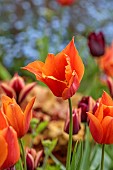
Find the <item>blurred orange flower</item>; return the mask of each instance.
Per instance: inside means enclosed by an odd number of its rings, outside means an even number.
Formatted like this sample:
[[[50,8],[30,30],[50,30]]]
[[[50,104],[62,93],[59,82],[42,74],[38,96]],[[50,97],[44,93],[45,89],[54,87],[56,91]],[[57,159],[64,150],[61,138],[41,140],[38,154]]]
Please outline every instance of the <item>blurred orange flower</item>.
[[[96,142],[102,144],[113,144],[113,101],[111,97],[105,92],[104,92],[100,101],[99,100],[99,105],[94,114],[94,115],[90,112],[86,113],[88,114],[89,121],[90,119],[89,126],[90,130],[93,137]]]
[[[12,166],[19,160],[20,156],[20,151],[18,141],[17,134],[14,129],[10,126],[8,124],[7,120],[1,111],[0,112],[0,147],[1,145],[0,150],[0,170],[2,170],[8,168]]]
[[[112,42],[111,46],[106,47],[106,49],[105,53],[99,60],[99,64],[100,68],[104,71],[106,75],[113,77],[113,44]]]
[[[69,98],[74,95],[78,88],[80,84],[80,82],[84,73],[84,66],[82,61],[74,44],[74,38],[73,38],[70,43],[66,46],[66,48],[55,56],[54,54],[48,54],[45,63],[44,63],[40,61],[35,61],[31,63],[24,67],[22,68],[29,71],[35,74],[37,79],[43,82],[50,88],[54,95],[58,97],[62,97],[64,100]]]
[[[2,106],[1,110],[4,115],[5,115],[9,125],[13,127],[17,133],[18,137],[20,138],[26,134],[28,130],[31,118],[32,118],[32,109],[35,99],[34,97],[31,101],[30,101],[26,107],[24,112],[22,111],[20,107],[16,102],[14,98],[12,98],[12,99],[7,96],[3,95],[1,99],[2,101]]]
[[[61,5],[66,6],[71,5],[76,1],[74,0],[57,0],[57,2]]]
[[[20,156],[20,151],[18,141],[17,134],[14,129],[10,126],[7,127],[2,130],[0,130],[0,147],[1,145],[0,150],[0,170],[3,170],[12,166],[19,160]]]

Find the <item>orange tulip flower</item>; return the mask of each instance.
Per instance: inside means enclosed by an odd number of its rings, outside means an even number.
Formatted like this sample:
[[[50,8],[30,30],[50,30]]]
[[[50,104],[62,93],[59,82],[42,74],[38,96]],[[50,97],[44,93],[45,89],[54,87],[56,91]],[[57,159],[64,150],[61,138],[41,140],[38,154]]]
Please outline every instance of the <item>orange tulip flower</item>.
[[[12,166],[19,160],[20,156],[20,151],[18,141],[17,134],[15,130],[10,126],[8,126],[8,124],[7,120],[1,111],[0,112],[0,147],[1,145],[0,150],[0,170],[2,170]]]
[[[105,53],[99,60],[99,64],[100,68],[104,71],[106,75],[113,77],[113,44],[112,42],[111,46],[106,47],[106,49]]]
[[[94,139],[97,143],[104,144],[113,144],[113,101],[111,97],[105,92],[104,92],[101,99],[99,103],[99,105],[94,114],[93,114],[90,112],[87,113],[90,121],[89,123],[89,127],[92,135]]]
[[[54,54],[48,54],[45,63],[44,63],[40,61],[35,61],[22,68],[29,71],[35,74],[37,79],[43,82],[50,88],[54,95],[58,97],[62,97],[64,100],[69,98],[73,96],[77,90],[80,84],[84,71],[84,66],[82,61],[74,44],[74,37],[71,42],[66,46],[66,48],[55,56]]]
[[[10,126],[7,127],[0,131],[0,146],[1,144],[0,151],[0,170],[3,170],[12,166],[19,160],[20,156],[20,151],[18,141],[17,134],[15,130]]]
[[[31,118],[32,118],[32,109],[35,99],[34,97],[31,101],[30,101],[26,107],[24,112],[22,111],[20,107],[16,102],[14,98],[12,98],[12,99],[7,96],[3,95],[1,99],[2,101],[2,113],[5,115],[9,125],[13,127],[17,133],[18,137],[20,138],[26,134],[28,130]]]

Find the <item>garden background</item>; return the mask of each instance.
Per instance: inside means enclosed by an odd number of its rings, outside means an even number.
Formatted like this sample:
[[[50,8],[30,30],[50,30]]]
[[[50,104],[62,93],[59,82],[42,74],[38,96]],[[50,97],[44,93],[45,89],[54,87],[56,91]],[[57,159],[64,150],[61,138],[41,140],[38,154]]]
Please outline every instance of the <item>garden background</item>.
[[[101,96],[104,90],[109,91],[108,87],[102,78],[102,73],[97,63],[95,58],[91,56],[88,45],[88,35],[92,32],[97,32],[101,31],[104,35],[106,44],[109,45],[113,42],[113,1],[111,0],[105,1],[107,0],[86,0],[77,0],[71,5],[64,6],[59,3],[55,0],[14,0],[0,0],[0,82],[10,81],[16,72],[23,77],[26,83],[30,83],[36,81],[36,79],[34,75],[26,71],[21,69],[23,67],[29,63],[34,61],[38,59],[44,62],[48,53],[52,53],[56,54],[62,50],[69,42],[74,35],[75,39],[75,44],[84,63],[85,67],[85,72],[79,89],[73,100],[73,105],[77,105],[78,101],[84,96],[92,96],[96,100]],[[35,104],[36,109],[35,107],[35,112],[41,112],[38,116],[39,122],[36,121],[33,125],[43,123],[39,129],[37,130],[37,134],[33,134],[36,138],[35,140],[33,136],[33,145],[38,151],[42,149],[42,145],[45,147],[46,145],[36,141],[48,138],[44,136],[46,133],[50,133],[49,139],[54,139],[60,136],[60,141],[58,147],[55,149],[54,154],[62,163],[64,165],[66,160],[61,157],[58,153],[62,146],[67,146],[68,137],[64,135],[62,141],[62,134],[59,135],[58,127],[62,128],[62,125],[63,113],[66,112],[67,104],[53,97],[51,93],[45,86],[45,85],[37,81],[37,84],[42,86],[37,87],[30,95],[32,96],[37,93],[37,98],[39,97],[40,102],[38,104],[38,98]],[[105,166],[105,170],[113,170],[113,164],[112,160],[113,156],[113,148],[110,144],[110,147],[106,146]],[[100,152],[100,147],[98,147],[94,154],[90,147],[90,151],[89,152],[87,144],[87,150],[90,154],[87,156],[92,157],[95,153],[95,158],[89,170],[93,170],[94,167],[98,169],[98,156]],[[60,170],[58,166],[51,167],[49,165],[47,170]],[[48,120],[57,120],[56,126],[52,121],[48,124]],[[54,126],[56,131],[51,134],[51,130]],[[52,158],[48,160],[49,164],[53,164]],[[83,136],[84,126],[80,134],[80,139],[82,134]],[[62,154],[64,158],[66,153],[63,149]],[[60,116],[56,114],[60,109]],[[27,135],[25,141],[30,140]],[[26,100],[27,103],[30,98],[29,96]],[[75,137],[74,141],[79,138]],[[25,102],[21,107],[24,107]],[[61,114],[61,108],[63,111]],[[47,132],[49,128],[50,132]],[[82,166],[86,164],[84,162]],[[43,94],[44,97],[40,96]],[[49,103],[48,100],[48,95],[49,97]],[[53,134],[56,133],[56,136]],[[41,133],[43,134],[41,137]],[[44,114],[43,116],[42,111]]]

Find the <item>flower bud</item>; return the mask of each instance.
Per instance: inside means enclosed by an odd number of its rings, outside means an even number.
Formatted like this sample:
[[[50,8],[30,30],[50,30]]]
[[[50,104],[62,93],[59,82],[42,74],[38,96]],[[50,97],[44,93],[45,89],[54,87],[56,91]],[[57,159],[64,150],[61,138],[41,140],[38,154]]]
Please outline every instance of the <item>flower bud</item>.
[[[90,52],[93,57],[98,57],[102,56],[105,52],[105,41],[104,36],[102,32],[97,33],[97,35],[95,32],[91,32],[88,37],[88,44]]]
[[[76,134],[77,134],[81,127],[80,128],[81,118],[81,113],[80,109],[74,109],[72,114],[73,124],[73,135]],[[64,130],[68,135],[69,133],[69,126],[70,122],[69,113],[68,111],[66,120],[65,123]]]
[[[26,151],[26,158],[27,166],[27,170],[33,170],[37,168],[41,158],[43,154],[43,150],[39,150],[41,151],[36,152],[36,150],[32,148],[30,149],[31,148],[27,148]]]
[[[24,88],[25,84],[25,83],[22,77],[21,77],[16,73],[12,79],[11,80],[9,84],[11,88],[12,87],[13,88],[17,95],[19,95],[20,91]]]
[[[87,113],[85,112],[92,111],[93,107],[94,107],[95,103],[94,99],[90,96],[85,97],[84,95],[81,100],[80,100],[78,104],[78,108],[81,108],[81,122],[87,122]]]

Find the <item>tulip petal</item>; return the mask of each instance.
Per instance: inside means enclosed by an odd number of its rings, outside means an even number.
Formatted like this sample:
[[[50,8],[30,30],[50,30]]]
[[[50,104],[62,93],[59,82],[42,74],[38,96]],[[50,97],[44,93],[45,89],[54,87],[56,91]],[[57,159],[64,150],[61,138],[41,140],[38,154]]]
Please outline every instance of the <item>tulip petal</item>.
[[[100,123],[102,120],[104,115],[103,114],[104,105],[102,104],[101,103],[97,109],[96,108],[95,116],[98,120]]]
[[[36,83],[34,82],[32,83],[31,83],[27,85],[21,90],[18,101],[20,103],[24,100],[27,95],[36,85]]]
[[[70,57],[70,61],[72,69],[73,71],[74,69],[76,73],[77,73],[79,81],[80,82],[83,76],[84,72],[84,65],[81,58],[80,57],[76,48],[74,44],[74,36],[71,41],[62,52],[69,56]]]
[[[102,143],[105,144],[113,144],[113,117],[107,116],[103,119],[102,123],[103,131],[104,136],[103,134],[103,136]]]
[[[101,103],[108,106],[113,106],[113,102],[112,98],[108,95],[108,93],[104,91],[104,92],[101,99]]]
[[[47,59],[46,57],[45,65],[43,67],[43,73],[47,76],[52,76],[59,80],[64,81],[65,79],[65,65],[67,64],[66,59],[66,58],[65,54],[61,52],[62,53],[58,53],[55,57],[54,54],[48,54]]]
[[[20,137],[20,135],[24,133],[23,130],[22,126],[23,120],[24,115],[20,107],[16,102],[15,99],[10,99],[10,98],[6,96],[2,96],[2,108],[3,112],[6,116],[9,126],[10,125],[15,129],[19,137]]]
[[[67,87],[66,82],[61,81],[57,79],[52,76],[44,76],[43,74],[45,84],[48,86],[55,96],[60,97],[62,97],[62,93],[66,87]]]
[[[9,112],[8,110],[6,115],[9,123],[13,128],[14,128],[17,133],[19,138],[23,136],[24,133],[22,125],[23,125],[23,122],[24,114],[19,106],[20,105],[14,104],[13,104],[9,106]]]
[[[88,117],[90,121],[89,123],[89,127],[92,135],[94,139],[97,143],[102,143],[103,134],[103,130],[101,125],[99,121],[92,113],[88,112],[87,115],[88,113]]]
[[[25,129],[23,129],[24,133],[25,134],[28,130],[31,118],[32,118],[32,108],[35,101],[35,97],[31,99],[31,100],[26,107],[25,111],[24,112],[23,128]]]
[[[4,137],[8,145],[8,154],[6,159],[3,165],[2,164],[2,169],[5,169],[13,165],[19,160],[20,156],[20,152],[17,136],[17,134],[12,127],[8,127],[4,129],[2,133],[2,134]]]
[[[31,63],[24,67],[22,67],[22,69],[30,71],[30,72],[35,74],[38,80],[43,81],[42,74],[42,69],[44,65],[44,63],[40,61],[35,61]]]
[[[10,98],[15,97],[16,99],[16,94],[14,90],[12,89],[14,88],[12,88],[8,85],[5,83],[1,83],[0,86],[3,90],[7,96],[12,97]]]
[[[7,144],[3,136],[0,134],[0,147],[1,145],[0,150],[0,170],[1,168],[1,167],[6,159],[7,157],[8,151]]]
[[[8,123],[4,114],[0,111],[0,123],[1,121],[0,126],[0,130],[1,130],[7,127],[8,125]]]
[[[74,72],[71,79],[69,83],[69,87],[65,88],[62,94],[62,96],[64,100],[68,99],[74,95],[77,90],[79,86],[79,82],[77,74]]]

